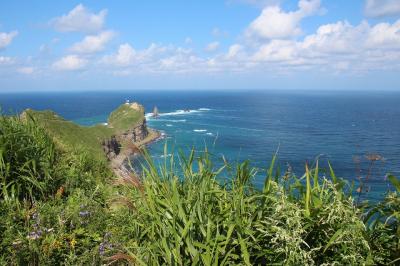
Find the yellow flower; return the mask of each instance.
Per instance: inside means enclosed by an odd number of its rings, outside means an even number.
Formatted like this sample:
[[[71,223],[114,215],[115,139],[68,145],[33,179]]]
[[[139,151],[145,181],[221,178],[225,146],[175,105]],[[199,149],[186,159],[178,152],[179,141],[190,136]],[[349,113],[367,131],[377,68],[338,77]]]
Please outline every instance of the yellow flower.
[[[70,242],[71,247],[74,248],[77,242],[74,237]]]
[[[58,249],[62,246],[61,245],[60,241],[56,240],[52,243],[52,249]]]

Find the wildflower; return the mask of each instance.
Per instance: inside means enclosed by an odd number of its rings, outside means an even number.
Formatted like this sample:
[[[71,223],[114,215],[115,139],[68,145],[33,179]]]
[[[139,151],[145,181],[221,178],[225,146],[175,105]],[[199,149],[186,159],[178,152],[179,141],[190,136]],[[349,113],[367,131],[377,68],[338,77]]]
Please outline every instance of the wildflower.
[[[104,236],[104,239],[109,239],[111,236],[112,235],[111,232],[106,232]]]
[[[106,249],[113,249],[113,244],[109,242],[109,238],[111,237],[111,233],[107,231],[103,237],[103,242],[100,243],[99,248],[99,252],[102,257],[105,253]]]
[[[37,232],[33,231],[28,234],[27,238],[31,240],[36,240],[40,238],[40,236]]]
[[[70,242],[70,246],[74,249],[77,242],[75,238],[73,238]]]
[[[60,186],[57,191],[56,194],[56,198],[61,198],[63,195],[65,191],[65,187],[64,186]]]
[[[90,212],[88,211],[80,211],[79,214],[80,217],[86,217],[90,216]]]
[[[21,240],[17,240],[12,243],[12,244],[14,248],[18,248],[22,243],[22,241]]]
[[[51,245],[53,249],[58,249],[63,245],[59,242],[61,241],[56,240],[51,244],[53,245]]]
[[[99,252],[101,256],[102,254],[102,257],[105,253],[105,245],[102,241],[102,243],[100,243],[99,248]]]
[[[49,233],[53,231],[55,229],[53,228],[48,228],[50,229],[46,228],[44,229],[46,233]]]

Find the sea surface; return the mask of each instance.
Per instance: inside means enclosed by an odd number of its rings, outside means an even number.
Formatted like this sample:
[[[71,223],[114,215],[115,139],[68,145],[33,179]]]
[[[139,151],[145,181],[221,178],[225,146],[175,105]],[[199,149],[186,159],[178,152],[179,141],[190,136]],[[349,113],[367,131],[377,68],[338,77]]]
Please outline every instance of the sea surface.
[[[109,113],[127,100],[141,102],[149,113],[157,106],[161,116],[156,120],[147,114],[149,126],[163,132],[164,139],[150,145],[148,149],[157,162],[164,160],[164,146],[167,141],[169,150],[166,156],[170,156],[171,150],[188,152],[192,148],[200,152],[206,148],[213,154],[216,166],[222,165],[224,156],[229,162],[236,163],[248,159],[259,171],[254,180],[255,186],[262,187],[266,170],[274,153],[278,152],[279,163],[282,173],[289,167],[299,176],[303,175],[305,163],[313,164],[317,157],[324,168],[330,160],[337,175],[345,178],[351,182],[360,176],[365,179],[368,175],[370,162],[367,155],[378,155],[383,157],[374,163],[368,179],[371,198],[379,198],[389,188],[385,176],[390,172],[400,177],[400,92],[366,92],[264,91],[197,91],[193,92],[171,91],[157,92],[131,91],[117,92],[49,93],[26,93],[0,94],[0,105],[4,113],[16,113],[28,108],[41,110],[52,109],[64,117],[82,125],[90,125],[106,122]]]

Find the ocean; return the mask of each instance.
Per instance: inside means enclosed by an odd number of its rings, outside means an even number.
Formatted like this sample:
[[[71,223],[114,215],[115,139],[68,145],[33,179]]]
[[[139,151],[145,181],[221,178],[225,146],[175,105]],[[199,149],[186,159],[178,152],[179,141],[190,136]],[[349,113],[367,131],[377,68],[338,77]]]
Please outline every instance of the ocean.
[[[259,170],[254,179],[254,184],[261,188],[265,177],[265,170],[268,166],[274,153],[278,152],[278,160],[282,173],[290,166],[296,174],[302,175],[306,163],[313,164],[318,157],[323,168],[330,161],[337,175],[347,179],[350,183],[360,176],[364,178],[368,175],[369,161],[367,156],[378,155],[382,158],[374,163],[368,182],[371,198],[380,198],[389,187],[385,175],[390,172],[400,177],[400,93],[396,92],[293,91],[253,91],[174,91],[152,92],[136,91],[98,92],[18,93],[0,94],[0,105],[4,113],[16,113],[28,108],[41,110],[50,108],[67,119],[83,125],[91,125],[105,122],[109,113],[127,100],[141,102],[149,113],[157,106],[161,116],[155,120],[148,114],[148,126],[163,132],[165,138],[148,146],[151,154],[156,161],[163,160],[165,143],[176,153],[180,150],[187,152],[192,148],[200,152],[207,148],[214,158],[216,166],[222,165],[224,156],[232,164],[248,159]]]

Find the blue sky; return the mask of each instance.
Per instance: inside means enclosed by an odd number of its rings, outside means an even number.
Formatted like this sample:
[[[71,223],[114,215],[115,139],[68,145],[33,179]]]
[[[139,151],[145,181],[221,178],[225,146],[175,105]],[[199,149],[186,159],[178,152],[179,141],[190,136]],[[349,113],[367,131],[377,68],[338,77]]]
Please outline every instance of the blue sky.
[[[191,1],[20,1],[4,1],[0,5],[0,91],[60,90],[193,89],[297,89],[400,90],[400,0],[247,0]]]

